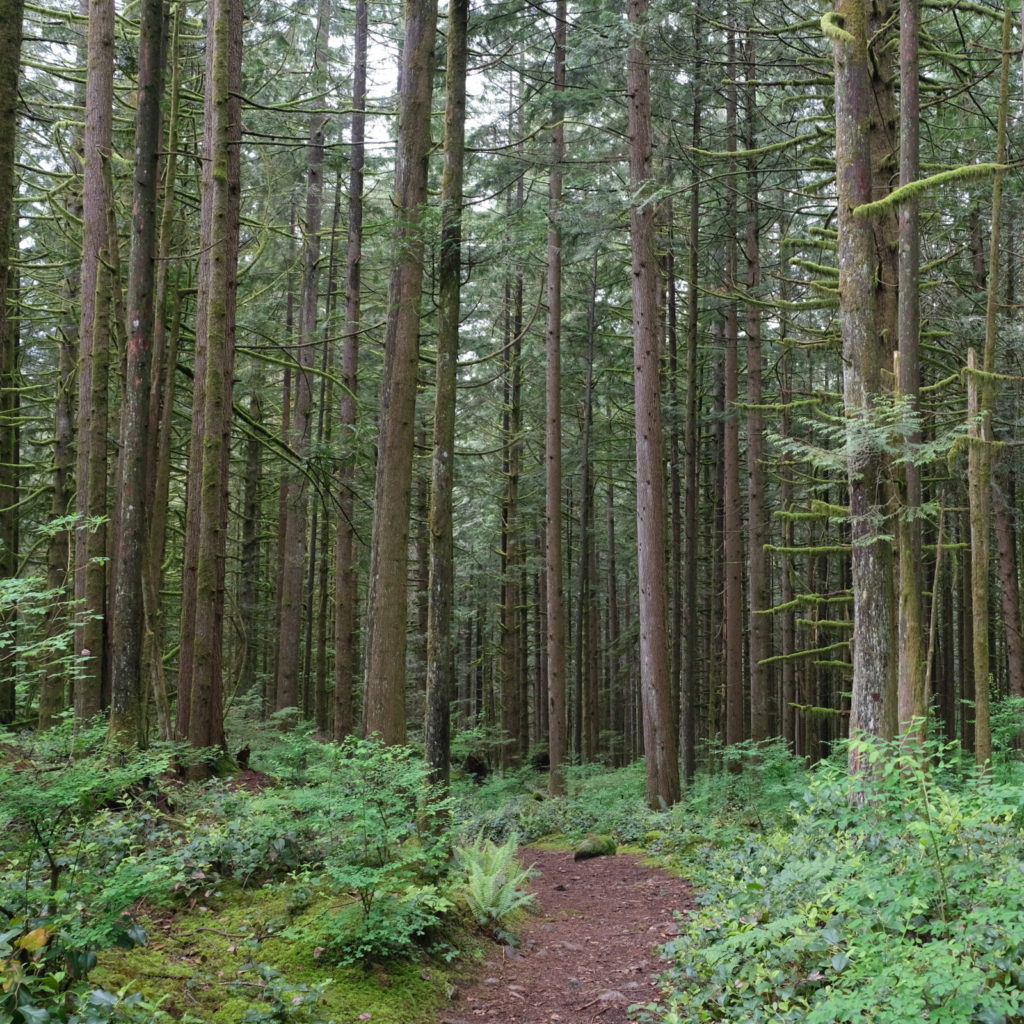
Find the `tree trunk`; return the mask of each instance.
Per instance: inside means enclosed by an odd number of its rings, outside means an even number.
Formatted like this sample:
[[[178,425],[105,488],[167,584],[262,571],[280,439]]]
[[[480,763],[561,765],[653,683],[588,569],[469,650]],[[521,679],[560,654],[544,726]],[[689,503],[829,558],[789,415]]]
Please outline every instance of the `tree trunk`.
[[[110,232],[111,195],[109,162],[111,158],[114,49],[114,0],[89,0],[83,194],[83,249],[79,338],[77,459],[76,470],[75,595],[76,601],[75,652],[79,659],[75,681],[75,717],[81,723],[97,714],[103,701],[106,595],[106,529],[100,520],[107,515],[107,383],[110,339],[111,249],[116,242]]]
[[[653,205],[640,199],[651,186],[652,137],[648,54],[640,33],[647,17],[647,0],[629,0],[627,8],[629,23],[634,30],[627,56],[627,81],[630,182],[635,199],[630,208],[636,436],[637,521],[640,631],[640,659],[644,744],[647,766],[647,803],[653,808],[674,804],[680,796],[675,725],[672,720],[667,637],[667,586],[665,560],[666,515],[661,402],[657,272]]]
[[[852,737],[861,732],[890,738],[895,732],[895,634],[896,616],[891,543],[885,537],[883,493],[887,486],[888,460],[881,447],[867,436],[882,389],[883,346],[875,290],[878,273],[878,257],[871,220],[853,215],[856,207],[872,200],[872,161],[870,131],[873,109],[866,17],[863,5],[854,0],[837,0],[830,17],[835,73],[836,153],[838,201],[838,255],[841,329],[844,367],[844,404],[849,422],[847,454],[852,548],[852,578],[854,602],[853,667],[850,730]],[[850,754],[850,772],[860,771],[863,763],[855,747]]]
[[[985,342],[980,381],[973,375],[976,368],[973,350],[968,352],[968,412],[970,437],[968,481],[971,543],[971,577],[973,645],[975,759],[978,765],[984,767],[991,761],[992,751],[989,705],[990,701],[989,596],[992,454],[993,434],[991,420],[995,397],[995,355],[999,326],[1001,224],[1004,169],[994,173],[986,299]],[[1009,66],[1012,23],[1008,4],[1004,9],[1002,36],[996,163],[1004,166],[1007,158],[1007,126],[1009,98]]]
[[[129,262],[126,372],[121,412],[119,481],[120,485],[114,529],[118,547],[118,571],[111,612],[111,703],[109,733],[112,741],[125,746],[144,744],[143,639],[144,610],[143,578],[147,553],[146,538],[148,479],[154,468],[147,460],[152,343],[154,326],[154,290],[158,211],[158,157],[161,140],[161,107],[164,51],[163,38],[165,13],[163,0],[143,0],[140,13],[138,89],[135,134],[135,166],[131,249]]]
[[[724,592],[723,597],[723,635],[725,684],[725,741],[729,746],[745,739],[744,718],[743,536],[740,487],[738,364],[737,241],[737,175],[734,169],[735,160],[730,160],[726,183],[725,216],[725,290],[728,294],[724,312],[724,352],[723,545]],[[726,127],[728,152],[733,153],[737,150],[737,69],[735,31],[730,27],[727,39]]]
[[[17,215],[15,202],[16,184],[15,176],[18,92],[22,38],[23,0],[3,0],[0,4],[0,510],[0,576],[11,579],[18,573],[18,451],[19,447],[18,406],[19,386],[17,313],[12,261]],[[0,629],[9,635],[0,646],[0,724],[7,724],[15,720],[15,688],[17,672],[13,655],[15,622],[6,612]]]
[[[747,354],[747,445],[748,555],[747,559],[750,702],[750,737],[756,743],[772,736],[772,687],[771,670],[766,662],[771,653],[771,617],[766,613],[770,606],[771,581],[768,554],[765,548],[769,538],[766,514],[766,486],[762,365],[761,310],[757,297],[761,277],[760,258],[760,220],[759,181],[755,158],[747,158],[747,215],[745,241],[747,288],[755,300],[747,304],[746,314]],[[748,30],[746,37],[745,74],[747,81],[745,90],[746,148],[753,151],[757,145],[757,88],[754,82],[757,70],[754,35]]]
[[[180,6],[176,11],[171,30],[169,61],[171,74],[162,206],[156,271],[151,386],[147,435],[148,459],[151,469],[148,479],[147,507],[149,511],[147,526],[147,553],[143,563],[145,669],[152,691],[160,739],[169,742],[173,737],[163,659],[164,616],[160,597],[165,553],[169,501],[174,402],[177,376],[177,358],[181,335],[182,289],[176,287],[170,310],[168,306],[169,264],[175,216],[181,77],[179,38],[183,14]]]
[[[202,411],[202,434],[193,439],[191,472],[199,475],[199,500],[188,507],[189,520],[198,518],[194,634],[187,740],[195,747],[223,747],[223,639],[228,483],[239,225],[239,146],[241,135],[240,85],[242,44],[242,8],[239,0],[212,0],[207,9],[207,69],[204,115],[204,146],[199,307],[196,345],[205,351],[204,376],[195,380]]]
[[[593,411],[594,397],[594,350],[597,327],[596,318],[598,281],[597,274],[597,259],[595,254],[592,269],[587,321],[586,365],[582,417],[582,433],[579,452],[582,463],[580,511],[579,568],[576,650],[576,754],[580,764],[596,760],[599,727],[598,686],[595,674],[596,662],[596,582],[593,570],[596,553],[594,531]]]
[[[318,325],[322,211],[324,136],[327,120],[326,113],[318,111],[310,116],[307,155],[302,294],[290,436],[289,442],[297,465],[288,478],[282,555],[281,592],[276,673],[276,709],[303,705],[300,693],[300,639],[303,614],[303,588],[307,541],[308,480],[306,470],[312,431],[312,371]],[[318,0],[316,33],[311,76],[314,96],[319,93],[326,79],[331,13],[331,0]]]
[[[928,701],[925,671],[922,584],[921,471],[912,454],[921,441],[921,430],[914,422],[902,439],[911,457],[904,462],[896,480],[901,498],[896,527],[899,578],[898,617],[898,713],[900,733],[922,740],[926,729]],[[920,306],[919,287],[920,249],[918,203],[916,196],[909,196],[900,206],[898,217],[898,357],[895,376],[898,395],[917,416],[920,384]],[[919,178],[919,65],[918,58],[919,14],[918,0],[900,0],[900,186],[908,185]]]
[[[686,351],[686,402],[684,432],[684,483],[683,534],[685,543],[683,566],[683,625],[684,641],[682,674],[679,685],[680,726],[679,743],[683,779],[688,784],[693,781],[696,769],[697,676],[699,660],[698,617],[698,509],[700,482],[698,404],[699,290],[700,188],[701,104],[700,90],[703,78],[701,12],[698,4],[694,9],[694,41],[695,57],[692,88],[691,137],[694,164],[691,184],[688,235]]]
[[[547,254],[547,298],[545,412],[545,565],[547,612],[547,687],[549,755],[549,790],[552,795],[564,794],[563,765],[567,744],[565,619],[561,525],[562,476],[561,371],[561,208],[563,184],[565,60],[567,14],[566,0],[557,0],[555,9],[551,169],[549,179]]]
[[[353,62],[353,112],[351,126],[348,225],[348,243],[346,261],[346,305],[342,363],[341,421],[345,446],[339,476],[338,501],[338,524],[335,543],[334,672],[334,739],[340,742],[354,730],[354,682],[356,658],[356,610],[358,591],[354,560],[354,486],[356,406],[361,286],[360,279],[362,234],[363,182],[368,29],[366,0],[356,0],[356,19]]]
[[[455,648],[453,628],[454,602],[453,479],[462,256],[461,239],[465,137],[468,0],[450,0],[448,12],[444,162],[441,184],[441,249],[438,276],[438,326],[432,466],[429,515],[429,593],[427,645],[425,748],[434,779],[447,786],[450,772],[450,705],[454,694]]]
[[[422,210],[426,200],[436,9],[436,0],[406,0],[405,33],[400,78],[399,117],[394,204],[399,220],[395,234],[395,249],[399,254],[391,275],[385,340],[380,432],[374,507],[368,606],[369,639],[365,689],[365,717],[367,734],[378,734],[387,743],[403,743],[406,737],[405,682],[408,544],[418,356],[419,306],[422,291],[424,243],[421,226]]]

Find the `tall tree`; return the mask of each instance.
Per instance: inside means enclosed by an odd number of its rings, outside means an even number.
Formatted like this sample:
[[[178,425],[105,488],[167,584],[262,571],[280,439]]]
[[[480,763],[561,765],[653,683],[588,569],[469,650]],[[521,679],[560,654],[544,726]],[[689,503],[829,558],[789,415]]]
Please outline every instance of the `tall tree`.
[[[703,69],[702,50],[703,45],[701,8],[697,4],[694,9],[693,30],[694,60],[690,142],[695,162],[690,185],[687,270],[686,353],[686,400],[684,431],[684,484],[683,535],[685,547],[683,563],[683,618],[684,642],[681,678],[679,682],[680,723],[679,744],[683,777],[687,783],[692,781],[696,768],[696,746],[698,639],[698,509],[700,481],[698,396],[700,205],[701,196],[699,155],[702,128],[701,91]]]
[[[547,298],[545,393],[545,562],[546,594],[549,769],[549,789],[554,796],[564,792],[563,766],[567,740],[566,697],[567,679],[566,634],[563,579],[562,534],[561,291],[562,264],[561,259],[562,234],[560,222],[565,158],[564,107],[567,13],[566,0],[557,0],[555,8],[551,162],[549,177],[546,286]]]
[[[418,358],[419,314],[424,268],[423,210],[427,196],[427,165],[431,141],[430,121],[437,0],[405,0],[405,32],[400,71],[399,110],[394,205],[398,220],[395,231],[396,257],[390,278],[380,410],[380,426],[372,535],[368,609],[369,637],[364,691],[366,731],[390,743],[403,743],[406,737],[405,690],[407,635],[407,565]]]
[[[723,629],[722,636],[725,679],[725,743],[734,744],[745,739],[744,712],[743,545],[743,531],[740,486],[740,456],[738,392],[739,364],[738,255],[738,176],[735,158],[730,158],[726,186],[724,226],[725,234],[725,272],[724,289],[728,296],[724,308],[723,340],[724,344],[724,414],[722,464],[723,480]],[[738,91],[737,82],[738,70],[736,36],[730,13],[727,35],[726,128],[726,151],[735,155],[737,148]]]
[[[767,740],[771,734],[770,707],[771,703],[769,659],[771,639],[771,621],[767,613],[770,606],[770,584],[767,545],[765,446],[763,400],[762,313],[756,294],[761,282],[761,204],[759,196],[760,183],[756,156],[748,156],[746,165],[747,199],[745,239],[746,285],[751,299],[746,308],[747,366],[747,465],[748,551],[747,555],[750,704],[750,738],[755,741]],[[758,117],[757,64],[754,35],[748,26],[744,41],[744,100],[746,129],[744,143],[748,153],[756,150]]]
[[[132,230],[128,284],[128,312],[124,394],[121,410],[119,484],[114,529],[118,547],[118,571],[111,609],[111,691],[110,736],[121,744],[144,744],[142,672],[143,628],[143,563],[146,556],[147,477],[152,468],[147,461],[152,339],[154,327],[154,289],[158,210],[158,159],[161,137],[161,99],[163,74],[165,6],[163,0],[144,0],[140,12]]]
[[[112,280],[111,265],[116,238],[111,236],[110,223],[113,200],[111,184],[114,48],[114,0],[88,0],[87,56],[83,188],[83,230],[78,375],[78,426],[76,476],[75,587],[76,609],[75,650],[80,660],[74,684],[75,716],[80,722],[97,714],[103,702],[106,631],[106,559],[108,378]]]
[[[341,422],[346,445],[339,471],[339,511],[335,547],[334,662],[334,739],[341,740],[354,729],[354,686],[356,651],[356,610],[358,590],[354,555],[355,529],[353,519],[355,503],[353,497],[355,454],[354,436],[357,416],[356,398],[360,324],[363,194],[367,81],[367,49],[368,31],[367,0],[356,0],[353,57],[353,109],[350,139],[348,229],[346,264],[346,301],[342,364]]]
[[[17,508],[18,442],[17,405],[19,390],[17,349],[18,333],[11,257],[16,219],[15,182],[18,93],[22,39],[23,0],[4,0],[0,7],[0,577],[9,578],[18,572],[18,515]],[[11,723],[15,717],[15,692],[16,674],[12,651],[2,649],[13,644],[14,622],[8,619],[0,626],[9,636],[0,647],[0,723]]]
[[[282,544],[282,564],[276,674],[276,705],[278,709],[300,706],[299,667],[299,639],[301,632],[303,604],[303,583],[307,538],[308,480],[305,463],[310,449],[312,433],[312,396],[314,349],[318,326],[321,241],[322,227],[324,135],[328,118],[322,109],[310,116],[307,155],[302,291],[301,306],[289,440],[297,465],[287,482]],[[319,0],[311,77],[312,93],[317,102],[324,91],[331,18],[331,0]]]
[[[1005,4],[1002,23],[999,100],[996,134],[996,164],[993,186],[986,294],[985,341],[981,367],[976,367],[969,358],[969,390],[975,393],[974,409],[969,407],[971,442],[969,449],[968,490],[970,508],[971,564],[971,601],[973,624],[973,653],[975,728],[975,757],[982,768],[992,760],[989,681],[990,663],[989,606],[992,452],[992,417],[995,393],[995,365],[1001,295],[1000,253],[1003,210],[1003,185],[1007,155],[1007,130],[1009,99],[1009,71],[1012,22],[1009,5]],[[977,369],[983,372],[975,379]]]
[[[836,159],[838,211],[838,262],[843,364],[844,402],[849,423],[847,460],[852,549],[853,625],[853,668],[850,731],[891,737],[895,730],[895,605],[892,549],[884,528],[884,495],[888,482],[888,460],[874,428],[875,413],[883,394],[882,374],[883,344],[875,289],[879,271],[872,219],[854,215],[857,207],[872,201],[872,158],[870,129],[873,114],[872,67],[868,45],[868,24],[864,5],[855,0],[836,0],[834,9],[821,22],[832,39],[835,79]],[[854,748],[850,754],[851,770],[860,770],[859,756]]]
[[[921,472],[912,456],[904,461],[896,480],[902,496],[896,527],[899,579],[898,614],[898,712],[900,732],[923,729],[927,714],[923,621],[920,506],[921,502]],[[922,437],[917,421],[920,393],[920,243],[918,198],[911,193],[901,204],[898,216],[899,249],[898,256],[898,357],[895,377],[898,397],[907,403],[910,425],[903,438],[910,454]],[[900,0],[900,20],[900,187],[907,186],[918,179],[920,162],[919,41],[919,0]]]
[[[196,345],[203,350],[202,376],[197,371],[195,404],[203,413],[193,421],[190,470],[199,479],[198,500],[189,505],[187,530],[196,536],[195,608],[191,649],[191,680],[185,737],[195,747],[223,747],[223,643],[229,447],[231,429],[239,222],[241,109],[242,6],[240,0],[212,0],[207,9],[207,61],[204,103],[204,146],[200,267]],[[179,722],[183,696],[179,689]]]
[[[455,649],[453,630],[454,596],[454,551],[452,513],[456,399],[456,366],[458,357],[462,255],[461,223],[462,219],[465,140],[468,0],[450,0],[448,12],[444,157],[441,185],[441,249],[438,273],[438,323],[432,463],[429,515],[429,592],[426,667],[427,676],[425,738],[426,753],[435,779],[447,785],[449,773],[450,704],[454,694]]]
[[[627,13],[632,32],[627,57],[627,87],[630,183],[634,198],[630,208],[637,491],[637,519],[640,633],[640,678],[647,777],[646,798],[650,807],[668,806],[679,800],[680,792],[675,725],[671,714],[667,627],[668,606],[665,554],[666,515],[660,369],[660,336],[658,309],[658,268],[655,247],[654,206],[647,194],[652,186],[652,148],[649,56],[644,41],[648,0],[628,0]]]

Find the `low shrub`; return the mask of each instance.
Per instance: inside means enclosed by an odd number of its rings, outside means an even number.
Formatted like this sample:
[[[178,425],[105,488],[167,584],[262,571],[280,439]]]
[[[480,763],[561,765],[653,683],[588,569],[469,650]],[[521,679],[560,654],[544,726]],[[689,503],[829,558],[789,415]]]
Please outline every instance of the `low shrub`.
[[[884,743],[862,741],[866,773],[850,780],[841,769],[823,766],[792,813],[793,827],[773,829],[727,847],[719,845],[706,863],[693,862],[701,905],[667,949],[677,964],[663,976],[663,1002],[647,1010],[647,1019],[672,1024],[718,1021],[818,1024],[872,1020],[876,1024],[903,1024],[914,1019],[953,1024],[1008,1022],[1024,1015],[1024,865],[1020,856],[1019,793],[987,776],[969,772],[957,786],[938,784],[936,778],[954,778],[948,749],[932,748],[926,761]]]

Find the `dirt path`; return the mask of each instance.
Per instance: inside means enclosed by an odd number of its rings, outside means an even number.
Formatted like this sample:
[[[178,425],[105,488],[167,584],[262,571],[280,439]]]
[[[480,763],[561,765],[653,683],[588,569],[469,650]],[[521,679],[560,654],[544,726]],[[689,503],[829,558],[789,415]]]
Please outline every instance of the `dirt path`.
[[[476,983],[459,992],[440,1024],[626,1024],[628,1005],[650,1001],[656,994],[651,977],[663,967],[652,948],[677,933],[672,913],[691,904],[690,888],[684,881],[644,865],[634,856],[624,854],[574,862],[571,852],[526,849],[524,862],[533,863],[540,874],[532,881],[540,908],[524,929],[520,949],[506,949],[482,970]]]

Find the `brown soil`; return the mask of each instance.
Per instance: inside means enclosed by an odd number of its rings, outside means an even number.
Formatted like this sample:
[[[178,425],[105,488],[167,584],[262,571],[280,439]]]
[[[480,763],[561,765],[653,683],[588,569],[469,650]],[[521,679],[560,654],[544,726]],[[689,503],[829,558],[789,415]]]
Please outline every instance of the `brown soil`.
[[[627,1024],[627,1006],[652,1000],[656,992],[652,977],[664,967],[655,948],[677,932],[673,914],[692,905],[691,889],[685,881],[643,864],[635,856],[624,854],[575,862],[571,852],[526,848],[523,862],[535,865],[539,875],[532,881],[539,911],[525,924],[519,949],[506,948],[483,969],[475,983],[458,993],[452,1006],[442,1016],[440,1024]]]

